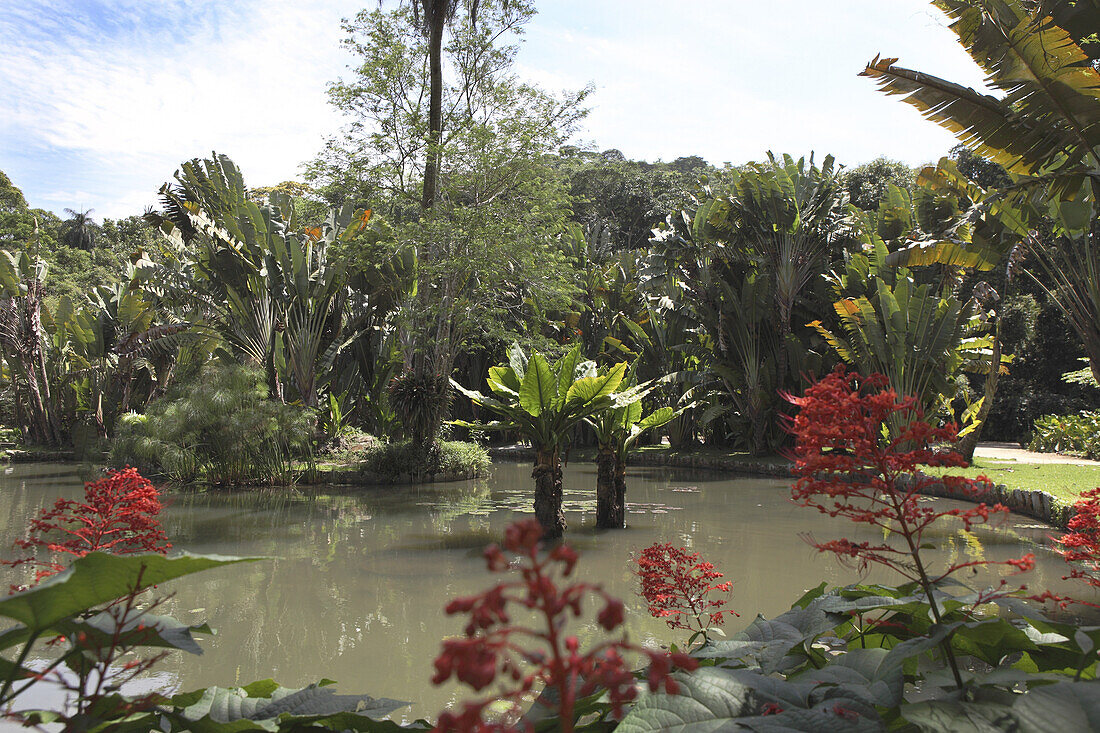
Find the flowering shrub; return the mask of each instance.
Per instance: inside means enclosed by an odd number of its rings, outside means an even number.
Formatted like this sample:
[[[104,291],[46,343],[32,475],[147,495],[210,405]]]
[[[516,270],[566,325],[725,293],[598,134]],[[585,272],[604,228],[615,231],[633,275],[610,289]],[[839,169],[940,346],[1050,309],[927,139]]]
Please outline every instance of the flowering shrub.
[[[941,624],[943,615],[932,591],[945,580],[965,568],[1002,563],[1020,572],[1034,567],[1034,555],[998,562],[983,560],[950,563],[938,571],[930,569],[920,551],[932,546],[925,537],[931,527],[945,517],[956,517],[967,530],[997,514],[1006,517],[1009,511],[1001,504],[990,507],[983,503],[967,509],[942,509],[941,505],[919,501],[921,491],[936,480],[977,499],[991,484],[984,476],[974,480],[958,476],[929,477],[917,472],[920,466],[963,467],[967,464],[959,454],[936,450],[935,445],[956,440],[955,426],[934,427],[925,421],[915,397],[898,397],[883,375],[846,374],[842,366],[807,389],[803,396],[786,398],[801,409],[790,423],[796,441],[794,452],[796,482],[792,490],[793,501],[821,512],[882,529],[883,542],[855,542],[846,538],[810,543],[821,552],[832,552],[843,560],[855,562],[861,570],[873,563],[887,566],[922,587],[936,622]],[[973,604],[986,603],[1006,592],[1007,581],[1002,579],[999,589],[978,595]],[[961,685],[961,678],[948,644],[943,645],[957,682]],[[892,545],[891,537],[901,541]]]
[[[578,638],[565,632],[568,617],[580,618],[584,599],[594,597],[603,604],[595,619],[605,631],[612,632],[624,623],[624,605],[597,585],[581,582],[560,586],[555,576],[570,577],[579,557],[569,546],[561,543],[540,558],[542,530],[538,521],[528,520],[511,525],[505,533],[504,550],[521,555],[516,565],[510,565],[501,548],[493,544],[484,553],[490,573],[516,573],[519,578],[502,582],[477,595],[453,599],[446,608],[447,615],[469,614],[463,638],[444,640],[442,651],[435,661],[433,683],[440,684],[452,677],[480,692],[499,680],[505,685],[497,694],[464,704],[460,712],[441,712],[436,731],[512,731],[522,729],[516,720],[521,701],[543,686],[545,699],[553,699],[560,731],[573,732],[576,716],[582,712],[578,702],[606,689],[612,714],[621,715],[624,705],[636,697],[635,678],[623,656],[624,651],[648,656],[648,688],[675,694],[678,684],[668,676],[674,666],[693,670],[698,663],[688,655],[656,652],[633,645],[622,638],[606,641],[582,650]],[[487,707],[499,699],[512,702],[511,716],[494,723],[483,718]],[[531,626],[512,621],[513,609],[526,609],[535,616]]]
[[[52,508],[46,509],[29,522],[27,538],[15,541],[16,547],[33,552],[40,549],[77,558],[96,551],[124,554],[151,552],[165,554],[170,546],[157,518],[162,507],[157,489],[133,468],[128,467],[121,471],[112,471],[107,477],[85,484],[84,501],[58,499]],[[46,561],[30,556],[1,564],[13,566],[28,564],[37,567],[35,582],[61,571],[65,566],[55,560]]]
[[[10,567],[29,565],[35,568],[35,583],[64,570],[66,566],[56,559],[42,560],[34,554],[43,549],[53,554],[81,558],[93,552],[105,552],[116,555],[147,553],[165,554],[170,546],[157,518],[162,508],[158,490],[134,469],[128,467],[85,485],[83,501],[61,498],[29,522],[27,538],[15,541],[16,546],[33,554],[26,557],[0,563]],[[44,671],[35,672],[34,679],[49,678],[72,694],[73,716],[84,716],[109,693],[150,668],[167,653],[163,651],[142,658],[134,657],[119,665],[119,660],[147,643],[150,633],[143,622],[145,615],[162,603],[162,599],[142,608],[137,599],[148,586],[142,579],[144,570],[139,568],[135,582],[125,594],[108,602],[104,608],[87,611],[89,621],[67,635],[54,636],[49,644],[55,647],[68,644],[69,650]],[[123,712],[129,713],[148,708],[154,696],[147,696],[127,703]],[[63,660],[73,674],[67,675],[54,671]],[[9,683],[0,688],[0,698],[15,691]],[[11,586],[12,593],[26,590],[21,586]],[[71,664],[73,658],[81,660],[81,664]]]
[[[640,594],[648,604],[650,614],[655,618],[663,618],[671,629],[681,629],[691,632],[688,645],[701,635],[705,643],[709,629],[724,624],[724,615],[732,612],[724,609],[732,589],[732,581],[714,583],[724,577],[712,563],[701,560],[698,553],[688,553],[684,547],[676,548],[669,543],[655,543],[642,551],[636,571],[641,583]]]
[[[1061,545],[1060,553],[1067,562],[1075,564],[1068,577],[1082,579],[1094,588],[1100,588],[1100,487],[1083,493],[1080,498],[1074,505],[1075,514],[1068,524],[1069,531],[1056,541]]]

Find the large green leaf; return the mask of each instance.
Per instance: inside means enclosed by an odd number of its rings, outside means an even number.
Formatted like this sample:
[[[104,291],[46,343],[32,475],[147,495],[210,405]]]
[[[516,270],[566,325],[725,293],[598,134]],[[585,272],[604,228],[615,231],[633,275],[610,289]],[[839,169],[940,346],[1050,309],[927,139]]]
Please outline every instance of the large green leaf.
[[[735,729],[732,721],[745,715],[758,712],[757,698],[753,690],[720,669],[703,667],[688,675],[674,675],[681,692],[676,695],[648,695],[641,698],[619,724],[618,733],[648,733],[654,731],[679,731],[683,733],[699,733]]]
[[[171,557],[155,554],[130,555],[120,556],[97,552],[75,560],[69,568],[32,588],[0,600],[0,615],[21,623],[32,632],[44,631],[53,628],[58,622],[126,595],[136,587],[145,588],[204,570],[236,563],[254,561],[261,558],[240,558],[212,555],[196,555],[184,553]]]
[[[569,406],[582,408],[590,405],[603,398],[610,398],[615,391],[622,382],[628,365],[625,361],[611,367],[606,373],[595,376],[581,378],[571,385],[567,393],[566,402]]]
[[[299,689],[285,688],[270,680],[263,680],[242,688],[228,688],[214,687],[173,697],[171,701],[177,710],[171,717],[183,722],[187,729],[199,733],[225,733],[229,731],[300,729],[310,725],[324,726],[331,716],[341,716],[330,723],[342,722],[338,729],[369,730],[391,730],[399,728],[394,723],[381,727],[369,725],[367,720],[377,720],[409,704],[401,701],[364,695],[338,695],[330,686],[314,685]],[[354,718],[366,719],[356,725]]]
[[[535,353],[530,360],[519,390],[518,399],[520,406],[529,414],[534,417],[538,417],[542,412],[551,408],[557,396],[557,382],[549,365],[546,360],[541,354]]]
[[[1041,733],[1047,731],[1100,731],[1100,681],[1084,682],[1068,682],[1035,688],[1024,695],[1011,708],[1019,721],[1021,733]]]

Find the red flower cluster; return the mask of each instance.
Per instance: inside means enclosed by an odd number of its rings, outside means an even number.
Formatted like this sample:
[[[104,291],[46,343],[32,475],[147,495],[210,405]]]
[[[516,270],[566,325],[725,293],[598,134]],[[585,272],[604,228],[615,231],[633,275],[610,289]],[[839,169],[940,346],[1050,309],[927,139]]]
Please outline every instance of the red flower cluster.
[[[699,634],[705,635],[710,626],[724,623],[724,614],[734,612],[723,609],[732,590],[732,581],[714,583],[724,577],[712,563],[701,560],[698,553],[688,553],[684,547],[676,548],[669,543],[655,543],[642,551],[636,572],[641,582],[640,596],[648,603],[651,615],[656,618],[663,618],[670,628],[692,631],[692,638]],[[712,593],[723,594],[723,597],[711,597]]]
[[[554,576],[570,577],[579,558],[569,546],[561,543],[540,559],[542,529],[536,520],[528,520],[511,525],[506,531],[503,549],[521,556],[515,565],[509,564],[502,549],[494,544],[484,551],[489,571],[494,573],[517,572],[519,579],[502,582],[475,596],[456,598],[446,608],[447,615],[469,614],[463,638],[444,640],[441,654],[436,658],[433,684],[440,684],[453,677],[480,692],[499,679],[507,686],[492,697],[465,703],[460,712],[446,711],[440,714],[435,730],[463,732],[517,731],[519,725],[508,718],[494,723],[484,720],[485,707],[498,700],[510,701],[516,714],[523,699],[542,686],[560,718],[559,729],[568,733],[573,730],[576,701],[605,689],[614,713],[620,716],[624,704],[636,698],[635,678],[622,654],[629,651],[649,658],[648,688],[675,693],[678,685],[669,676],[674,666],[689,670],[696,668],[698,663],[688,655],[662,653],[644,649],[621,639],[606,641],[582,651],[577,637],[565,634],[567,618],[582,616],[582,601],[592,596],[604,604],[595,619],[609,633],[622,625],[625,616],[622,602],[608,595],[601,586],[582,582],[559,586]],[[527,609],[536,619],[530,627],[512,621],[512,608]]]
[[[76,558],[97,551],[125,554],[148,552],[166,553],[170,546],[157,518],[162,506],[157,489],[133,468],[128,467],[121,471],[112,471],[107,477],[85,484],[84,502],[59,498],[52,508],[43,510],[28,524],[28,537],[14,543],[21,549],[33,551],[44,548],[52,553],[68,554]],[[37,567],[36,582],[63,570],[65,566],[55,561],[41,561],[34,556],[1,563],[8,566],[31,564]]]
[[[1063,547],[1059,551],[1067,563],[1077,563],[1067,578],[1082,579],[1093,587],[1100,588],[1100,487],[1083,493],[1074,506],[1075,514],[1068,524],[1069,532],[1056,541]]]
[[[926,422],[914,397],[898,397],[882,374],[862,377],[839,368],[807,389],[803,397],[786,396],[787,400],[801,408],[789,426],[796,439],[794,453],[796,482],[791,497],[799,505],[817,508],[820,512],[883,528],[886,536],[902,539],[900,546],[843,539],[810,543],[820,551],[833,553],[865,569],[870,563],[882,564],[929,588],[963,568],[1000,563],[1020,571],[1032,568],[1033,556],[1003,562],[981,561],[953,563],[937,574],[928,572],[919,555],[929,528],[943,517],[956,517],[967,528],[989,521],[992,514],[1007,517],[1008,509],[1000,504],[989,506],[983,503],[967,509],[940,509],[935,503],[919,501],[922,490],[934,482],[942,482],[975,498],[988,490],[990,483],[984,476],[975,480],[956,476],[931,477],[918,472],[919,466],[966,467],[964,459],[958,453],[936,450],[934,445],[954,442],[957,433],[954,424],[936,428]]]

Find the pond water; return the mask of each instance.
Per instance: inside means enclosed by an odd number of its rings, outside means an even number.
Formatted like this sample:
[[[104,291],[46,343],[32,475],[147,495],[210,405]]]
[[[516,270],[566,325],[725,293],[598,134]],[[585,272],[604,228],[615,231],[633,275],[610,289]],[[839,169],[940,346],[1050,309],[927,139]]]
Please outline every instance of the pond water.
[[[415,701],[394,717],[405,720],[434,715],[468,691],[457,686],[432,687],[432,663],[443,637],[461,632],[462,621],[443,614],[444,603],[455,596],[472,594],[492,583],[480,554],[486,544],[499,540],[506,524],[529,514],[533,489],[527,464],[496,464],[489,479],[441,485],[361,488],[333,487],[233,492],[169,492],[163,519],[167,535],[178,550],[271,558],[197,574],[162,589],[175,594],[162,612],[191,623],[207,620],[218,635],[203,640],[204,656],[176,654],[161,662],[149,683],[172,689],[238,685],[271,676],[287,686],[300,686],[325,678],[337,680],[340,691]],[[599,582],[627,603],[630,638],[653,645],[685,640],[647,614],[631,570],[631,556],[654,541],[669,541],[700,552],[735,582],[732,607],[743,615],[726,623],[729,631],[740,629],[758,613],[774,617],[821,580],[838,586],[860,580],[900,582],[881,571],[864,576],[811,549],[798,535],[874,539],[848,523],[790,504],[787,480],[725,477],[718,472],[649,468],[630,469],[628,476],[628,530],[600,531],[593,529],[595,466],[573,464],[565,470],[567,539],[581,554],[578,577]],[[1002,559],[1034,551],[1039,562],[1026,581],[1034,589],[1067,587],[1059,581],[1065,566],[1046,546],[1051,529],[1014,514],[1004,526],[966,533],[958,523],[935,538],[944,557]],[[77,497],[89,476],[73,465],[15,464],[0,474],[0,547],[9,549],[31,516],[60,496]],[[582,638],[596,633],[595,624],[577,630]],[[974,582],[989,583],[990,571]]]

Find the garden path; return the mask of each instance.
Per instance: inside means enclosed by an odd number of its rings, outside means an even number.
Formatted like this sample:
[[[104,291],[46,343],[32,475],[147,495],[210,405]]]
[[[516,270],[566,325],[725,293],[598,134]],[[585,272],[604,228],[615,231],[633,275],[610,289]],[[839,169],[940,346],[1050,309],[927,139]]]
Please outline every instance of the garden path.
[[[1036,452],[1025,449],[1015,443],[993,442],[984,442],[979,444],[975,452],[976,457],[987,458],[997,460],[1013,460],[1021,463],[1044,464],[1100,465],[1099,461],[1068,455]]]

